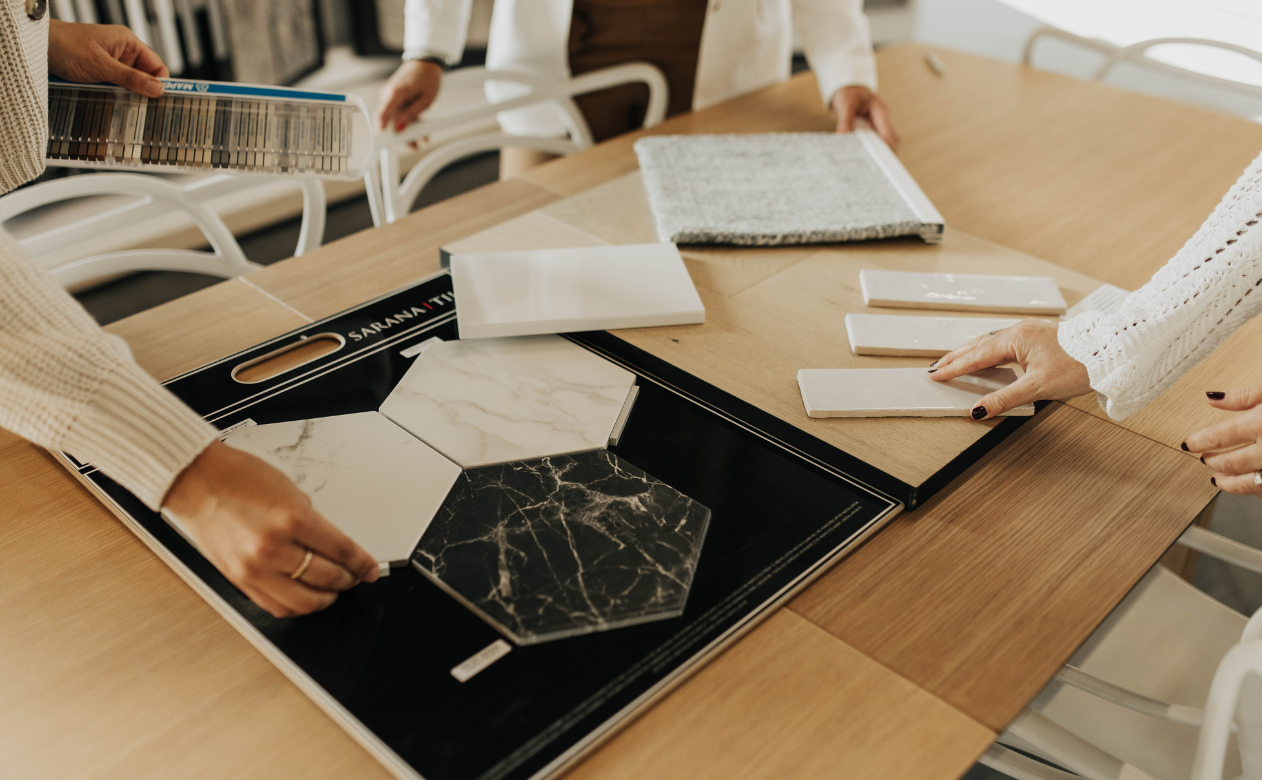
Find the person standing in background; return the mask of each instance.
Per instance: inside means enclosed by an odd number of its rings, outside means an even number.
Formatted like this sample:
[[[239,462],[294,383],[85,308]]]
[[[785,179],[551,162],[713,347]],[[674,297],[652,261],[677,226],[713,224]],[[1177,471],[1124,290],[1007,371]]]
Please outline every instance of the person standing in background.
[[[488,69],[522,72],[557,82],[601,68],[637,61],[653,64],[665,74],[670,92],[667,116],[704,108],[789,78],[795,26],[825,103],[837,116],[837,132],[848,132],[865,120],[894,148],[899,140],[885,104],[876,93],[876,69],[868,26],[860,0],[495,0],[487,52]],[[380,127],[402,130],[431,106],[440,91],[443,67],[458,64],[463,54],[473,0],[406,0],[404,62],[383,88],[376,116]],[[647,86],[635,84],[603,90],[576,98],[597,142],[640,127],[648,99]],[[565,128],[557,109],[542,104],[502,113],[500,120],[505,131],[515,135],[564,136]],[[505,149],[501,155],[501,178],[507,178],[552,157],[526,149]],[[517,95],[512,85],[490,83],[487,96],[496,103]]]

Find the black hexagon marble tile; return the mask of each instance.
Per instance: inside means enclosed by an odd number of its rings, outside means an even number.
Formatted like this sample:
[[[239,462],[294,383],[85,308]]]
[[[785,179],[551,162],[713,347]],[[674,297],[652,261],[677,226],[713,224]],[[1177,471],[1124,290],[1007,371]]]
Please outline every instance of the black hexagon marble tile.
[[[518,644],[529,644],[677,616],[683,612],[711,515],[709,509],[607,451],[590,452],[466,469],[422,539],[412,559],[414,566]]]

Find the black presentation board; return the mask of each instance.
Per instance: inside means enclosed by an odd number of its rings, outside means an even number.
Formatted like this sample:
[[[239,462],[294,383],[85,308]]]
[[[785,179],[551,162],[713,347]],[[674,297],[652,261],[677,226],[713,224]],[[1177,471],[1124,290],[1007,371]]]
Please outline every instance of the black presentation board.
[[[516,648],[462,684],[451,670],[501,638],[497,632],[412,568],[397,569],[374,584],[357,586],[323,613],[276,620],[252,604],[162,519],[94,468],[61,456],[145,542],[348,732],[398,776],[435,780],[521,780],[555,773],[745,630],[893,517],[907,486],[794,427],[602,331],[570,335],[571,340],[635,372],[640,393],[615,452],[628,461],[711,509],[712,517],[685,612],[678,618]],[[376,410],[413,361],[400,352],[431,337],[457,338],[450,276],[443,273],[171,380],[166,386],[221,429],[250,418],[260,424]],[[260,384],[244,384],[232,379],[233,368],[301,340],[329,332],[347,341],[341,349]]]

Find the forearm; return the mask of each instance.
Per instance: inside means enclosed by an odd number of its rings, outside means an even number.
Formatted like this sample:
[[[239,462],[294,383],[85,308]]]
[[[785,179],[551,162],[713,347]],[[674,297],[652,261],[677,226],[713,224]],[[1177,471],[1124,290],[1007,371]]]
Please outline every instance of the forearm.
[[[466,41],[472,5],[472,0],[406,0],[404,13],[405,35],[403,56],[404,60],[430,58],[440,59],[448,65],[456,65],[462,57]]]
[[[1067,353],[1087,367],[1092,387],[1108,400],[1106,408],[1111,417],[1122,419],[1147,405],[1262,309],[1262,224],[1262,155],[1251,164],[1199,230],[1153,279],[1128,297],[1119,311],[1111,314],[1087,312],[1061,325],[1058,340]]]
[[[823,103],[827,106],[838,89],[848,86],[864,86],[875,91],[877,86],[877,74],[868,22],[863,13],[860,0],[793,0],[794,24],[802,40],[808,61],[817,79]]]
[[[45,272],[35,267],[14,240],[0,230],[0,425],[40,445],[66,452],[102,470],[156,510],[173,480],[216,435],[216,430],[179,401],[135,364],[124,341],[103,332],[83,309]]]

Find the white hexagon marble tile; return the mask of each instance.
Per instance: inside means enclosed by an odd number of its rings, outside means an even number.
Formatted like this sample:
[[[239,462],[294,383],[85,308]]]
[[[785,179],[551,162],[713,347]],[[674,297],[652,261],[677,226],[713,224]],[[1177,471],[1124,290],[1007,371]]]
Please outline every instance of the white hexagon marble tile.
[[[381,413],[465,469],[605,448],[636,378],[632,373],[557,335],[439,342],[423,351],[380,408]]]
[[[255,455],[280,470],[308,495],[319,512],[383,564],[405,564],[461,474],[461,468],[375,411],[346,415],[243,427],[226,436],[227,445]]]

